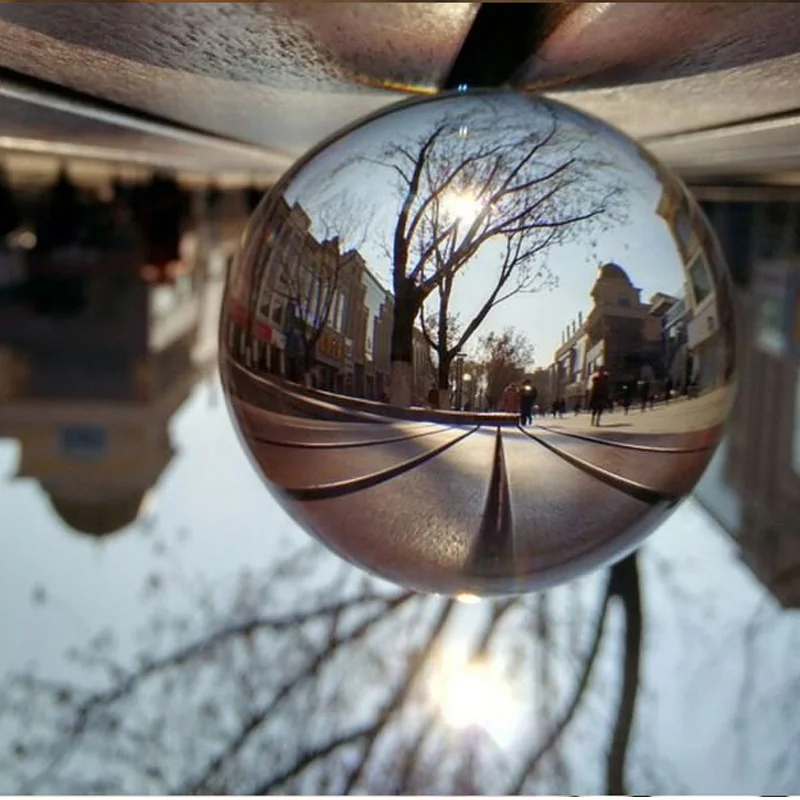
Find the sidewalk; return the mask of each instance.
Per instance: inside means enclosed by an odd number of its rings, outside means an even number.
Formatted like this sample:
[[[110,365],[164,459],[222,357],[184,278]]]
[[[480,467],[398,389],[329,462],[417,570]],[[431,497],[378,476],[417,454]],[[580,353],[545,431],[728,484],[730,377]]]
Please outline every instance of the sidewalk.
[[[604,411],[600,427],[590,425],[591,415],[587,412],[582,412],[577,417],[570,411],[563,419],[550,416],[538,416],[535,421],[545,427],[563,431],[594,435],[605,432],[611,434],[682,434],[704,431],[717,427],[726,420],[732,395],[730,387],[722,387],[692,399],[684,397],[674,398],[667,404],[661,402],[642,412],[639,404],[632,405],[626,416],[621,406],[616,406],[613,412]]]

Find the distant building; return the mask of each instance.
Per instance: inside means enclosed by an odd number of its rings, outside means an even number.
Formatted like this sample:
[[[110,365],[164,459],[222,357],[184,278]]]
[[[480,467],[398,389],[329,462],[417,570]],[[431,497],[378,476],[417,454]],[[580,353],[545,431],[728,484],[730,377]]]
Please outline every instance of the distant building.
[[[661,306],[641,301],[641,290],[635,287],[623,267],[608,262],[598,268],[597,277],[590,293],[592,305],[585,319],[581,315],[564,331],[562,343],[555,352],[552,373],[551,389],[554,399],[564,399],[570,408],[578,404],[585,405],[591,376],[601,364],[608,369],[614,389],[619,392],[624,385],[637,382],[645,378],[652,380],[663,376]]]
[[[97,223],[96,232],[77,241],[53,237],[52,247],[37,246],[25,256],[25,278],[0,296],[0,435],[18,439],[22,450],[17,477],[37,480],[50,499],[55,512],[73,529],[94,536],[107,535],[135,521],[148,493],[174,455],[167,423],[188,395],[199,374],[193,356],[202,322],[204,282],[192,263],[172,279],[149,281],[147,246],[136,247],[136,238],[120,216],[115,229],[110,206],[99,202],[81,207],[88,217],[77,217],[84,231],[86,218]]]

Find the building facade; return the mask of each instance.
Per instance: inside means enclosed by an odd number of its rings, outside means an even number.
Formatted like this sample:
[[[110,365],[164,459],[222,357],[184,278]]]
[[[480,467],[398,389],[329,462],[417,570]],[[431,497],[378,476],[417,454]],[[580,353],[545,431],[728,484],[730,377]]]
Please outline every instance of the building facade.
[[[50,246],[36,246],[23,256],[24,272],[0,296],[0,433],[18,440],[22,451],[16,478],[36,480],[49,498],[54,512],[75,531],[100,538],[134,522],[143,510],[148,494],[174,455],[168,428],[169,420],[186,398],[201,372],[194,356],[206,306],[202,302],[210,282],[197,262],[182,263],[170,279],[150,273],[147,247],[133,246],[138,237],[130,219],[115,213],[114,202],[83,198],[79,220],[105,220],[94,232],[72,241],[62,240]],[[87,230],[81,223],[75,230]]]
[[[581,312],[562,335],[562,343],[556,350],[551,371],[551,392],[554,400],[564,400],[569,408],[585,407],[592,374],[602,365],[609,371],[614,394],[622,392],[624,386],[634,385],[641,380],[654,381],[664,376],[662,327],[663,295],[644,303],[641,299],[641,290],[634,286],[626,271],[618,265],[609,263],[600,266],[590,294],[592,304],[585,318]]]
[[[789,187],[737,187],[697,186],[692,188],[717,234],[735,282],[738,317],[737,389],[717,469],[710,469],[696,490],[697,499],[714,515],[740,547],[742,560],[784,607],[800,608],[800,538],[797,534],[800,511],[800,374],[794,348],[800,341],[795,317],[788,311],[800,301],[800,284],[791,278],[800,274],[800,191]]]
[[[308,214],[297,204],[291,205],[282,200],[274,202],[270,218],[275,222],[264,232],[265,226],[254,225],[253,229],[263,231],[260,239],[252,237],[234,266],[235,276],[227,293],[225,333],[231,353],[256,371],[333,392],[378,400],[387,396],[391,369],[391,340],[394,312],[393,296],[370,269],[358,250],[344,250],[339,239],[316,240]],[[414,396],[420,403],[430,387],[432,371],[430,350],[420,330],[414,330]]]

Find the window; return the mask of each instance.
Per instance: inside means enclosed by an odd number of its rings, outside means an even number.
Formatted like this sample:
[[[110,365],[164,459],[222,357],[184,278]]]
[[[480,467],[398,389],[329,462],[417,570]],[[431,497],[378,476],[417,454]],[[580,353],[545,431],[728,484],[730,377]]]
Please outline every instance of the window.
[[[107,449],[107,434],[104,428],[92,426],[75,426],[62,429],[60,433],[60,441],[61,449],[67,457],[79,460],[91,460],[103,456]]]
[[[630,307],[631,303],[629,298],[625,295],[620,295],[618,299],[618,305],[621,307]]]
[[[702,258],[697,258],[689,269],[696,305],[701,303],[712,294],[712,287],[709,278],[707,266]]]

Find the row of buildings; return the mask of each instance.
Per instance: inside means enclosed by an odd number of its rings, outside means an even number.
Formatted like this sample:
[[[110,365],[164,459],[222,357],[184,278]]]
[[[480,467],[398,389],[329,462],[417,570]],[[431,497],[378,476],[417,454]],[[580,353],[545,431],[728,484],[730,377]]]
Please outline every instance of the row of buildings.
[[[391,338],[394,308],[393,294],[380,283],[357,250],[344,248],[337,236],[321,240],[313,235],[310,217],[300,205],[279,198],[273,207],[256,212],[270,217],[267,225],[255,223],[246,250],[240,253],[229,284],[225,337],[228,350],[255,370],[297,382],[309,381],[319,389],[378,400],[388,393],[391,359]],[[414,395],[418,403],[426,397],[434,376],[430,352],[421,330],[414,329]]]
[[[685,391],[691,386],[699,392],[710,391],[727,383],[732,375],[733,361],[731,305],[728,284],[721,272],[721,261],[704,226],[696,222],[697,207],[674,182],[665,177],[657,212],[663,218],[675,240],[683,270],[683,290],[675,296],[659,292],[645,300],[626,271],[612,262],[600,266],[590,294],[591,304],[585,316],[581,311],[565,330],[550,367],[535,377],[544,389],[546,401],[565,400],[569,408],[585,403],[593,372],[602,365],[609,371],[615,394],[646,381],[654,392],[661,392],[668,380],[677,391]]]

